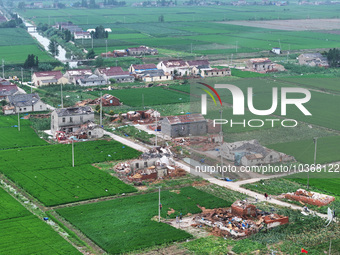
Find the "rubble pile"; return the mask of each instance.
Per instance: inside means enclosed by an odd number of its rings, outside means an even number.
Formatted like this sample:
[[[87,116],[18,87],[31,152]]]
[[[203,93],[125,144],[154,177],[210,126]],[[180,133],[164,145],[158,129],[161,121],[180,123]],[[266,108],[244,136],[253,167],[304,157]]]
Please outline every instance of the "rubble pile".
[[[198,227],[206,226],[211,229],[211,233],[216,236],[238,238],[248,236],[257,232],[266,227],[269,228],[288,223],[289,219],[288,217],[266,212],[259,210],[253,205],[244,200],[245,201],[237,201],[229,208],[206,209],[200,206],[202,213],[196,216],[193,221],[197,222],[191,226]]]
[[[187,175],[186,171],[181,168],[174,165],[174,162],[172,157],[172,153],[168,147],[159,147],[150,150],[144,153],[137,159],[130,160],[123,163],[117,164],[114,169],[118,174],[121,179],[125,179],[127,181],[132,182],[136,185],[142,185],[142,181],[154,181],[158,179],[164,179],[168,178],[181,177]]]
[[[294,193],[289,193],[283,194],[278,197],[283,198],[284,198],[303,202],[309,204],[313,205],[322,206],[326,205],[334,201],[336,199],[332,196],[331,196],[314,192],[307,191],[303,189],[299,189]]]

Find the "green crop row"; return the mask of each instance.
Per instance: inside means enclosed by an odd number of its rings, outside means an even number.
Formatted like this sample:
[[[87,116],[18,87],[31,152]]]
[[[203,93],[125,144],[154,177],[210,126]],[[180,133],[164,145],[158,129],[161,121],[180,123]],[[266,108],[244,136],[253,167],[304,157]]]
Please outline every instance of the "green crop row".
[[[48,225],[33,215],[18,202],[1,188],[0,189],[0,198],[1,202],[0,209],[0,254],[19,254],[23,255],[38,254],[50,255],[51,254],[58,254],[62,255],[67,254],[82,254],[59,235]]]

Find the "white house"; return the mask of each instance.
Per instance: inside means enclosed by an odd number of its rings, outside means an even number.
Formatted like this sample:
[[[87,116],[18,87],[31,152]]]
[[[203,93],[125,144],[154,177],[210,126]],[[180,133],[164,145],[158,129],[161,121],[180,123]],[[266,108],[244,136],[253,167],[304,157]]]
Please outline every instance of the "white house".
[[[157,68],[160,69],[161,69],[165,72],[163,73],[168,73],[171,75],[177,76],[181,76],[190,75],[191,73],[191,69],[189,65],[185,61],[181,60],[169,60],[165,61],[162,61],[157,64]]]

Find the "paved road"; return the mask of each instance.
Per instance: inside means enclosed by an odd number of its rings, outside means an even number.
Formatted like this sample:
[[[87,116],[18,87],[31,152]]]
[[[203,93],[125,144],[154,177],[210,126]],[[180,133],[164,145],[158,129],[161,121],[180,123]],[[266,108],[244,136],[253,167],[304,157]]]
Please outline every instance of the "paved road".
[[[246,189],[239,186],[247,183],[251,183],[256,182],[262,179],[267,179],[285,176],[288,174],[264,176],[263,178],[255,178],[242,181],[234,182],[228,182],[221,180],[215,178],[205,173],[195,171],[195,169],[186,164],[179,162],[175,161],[175,164],[191,174],[201,177],[211,183],[242,193],[254,198],[258,197],[258,201],[266,201],[264,195]],[[119,136],[106,131],[104,131],[104,134],[108,135],[115,140],[135,149],[143,152],[148,151],[149,148],[143,145],[138,144],[125,138]],[[270,203],[289,208],[299,210],[303,210],[302,207],[275,199],[271,199],[267,201]],[[328,215],[315,212],[316,215],[323,218],[327,218]]]

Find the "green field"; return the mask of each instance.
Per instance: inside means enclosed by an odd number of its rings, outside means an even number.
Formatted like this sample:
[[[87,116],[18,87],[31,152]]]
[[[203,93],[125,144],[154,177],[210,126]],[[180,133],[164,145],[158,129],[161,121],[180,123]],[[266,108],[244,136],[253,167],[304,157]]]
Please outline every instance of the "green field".
[[[57,212],[78,228],[86,235],[106,251],[111,254],[123,253],[156,245],[189,239],[191,235],[184,231],[172,227],[167,224],[154,221],[150,219],[158,214],[158,193],[152,193],[150,194],[140,195],[91,204],[58,209]],[[177,212],[171,215],[172,218],[181,213],[185,215],[188,213],[198,213],[201,211],[197,206],[198,204],[207,208],[227,207],[232,204],[223,200],[191,187],[181,189],[179,194],[168,191],[161,191],[161,202],[163,207],[161,216],[166,218],[167,212],[171,208]]]
[[[304,105],[313,116],[306,116],[294,105],[287,105],[287,114],[284,118],[292,119],[336,130],[340,130],[340,120],[338,117],[338,112],[340,104],[340,95],[330,94],[312,91],[311,92],[311,97],[310,101],[304,104]],[[272,87],[277,87],[279,95],[280,93],[280,88],[285,87],[293,87],[293,85],[278,81],[271,78],[250,78],[238,79],[227,83],[238,86],[243,92],[247,100],[247,87],[253,87],[253,95],[254,107],[257,109],[269,109],[272,104]],[[232,104],[232,94],[226,89],[216,89],[224,103]],[[197,84],[197,81],[190,81],[192,85],[190,93],[194,95],[200,95],[202,92],[201,88],[204,86]],[[281,116],[280,95],[279,97],[277,110],[272,115]],[[289,93],[288,98],[297,98],[302,95]],[[215,85],[206,78],[204,82],[205,82],[213,86]],[[247,107],[246,103],[245,99],[245,107]]]
[[[107,91],[107,93],[111,94],[120,99],[120,101],[124,103],[124,105],[135,106],[150,106],[164,104],[172,104],[189,102],[190,98],[189,94],[185,94],[169,90],[164,88],[158,87],[152,88],[127,89],[119,90]],[[98,95],[98,92],[92,92],[93,95]],[[143,95],[144,97],[144,105],[143,102]]]
[[[338,16],[336,10],[330,6],[300,6],[295,4],[293,8],[284,6],[241,6],[217,6],[179,6],[168,8],[136,8],[130,7],[107,9],[79,9],[71,8],[55,10],[45,10],[31,9],[24,12],[17,10],[25,17],[36,23],[62,22],[71,21],[85,29],[94,28],[99,25],[111,28],[112,32],[107,40],[108,50],[121,49],[142,45],[173,51],[166,54],[176,57],[186,52],[196,56],[213,54],[226,55],[251,52],[268,51],[279,44],[282,50],[320,49],[337,47],[340,41],[340,35],[319,31],[284,31],[276,29],[267,29],[219,23],[223,21],[242,20],[254,21],[276,19],[299,19],[334,18]],[[99,39],[94,41],[94,50],[98,54],[106,51],[106,40]],[[78,40],[77,44],[89,49],[92,44],[91,40]],[[157,22],[160,15],[164,15],[164,22]],[[161,50],[161,56],[166,56]]]
[[[137,157],[141,153],[116,142],[98,141],[92,142],[84,142],[75,144],[75,168],[72,167],[71,159],[71,145],[52,145],[41,147],[36,147],[7,150],[0,151],[0,159],[2,163],[2,167],[1,172],[44,204],[49,206],[84,200],[99,197],[131,192],[135,192],[134,188],[107,174],[88,164],[99,162],[126,159]]]
[[[340,89],[339,78],[329,78],[325,77],[321,78],[317,77],[310,78],[302,77],[289,77],[280,79],[281,81],[285,81],[290,83],[294,85],[300,86],[317,89],[329,91],[334,92],[340,92]]]
[[[243,187],[263,194],[265,193],[276,196],[285,193],[293,193],[300,188],[307,189],[307,173],[299,173],[288,176],[284,178],[277,178],[265,180],[262,180],[258,182],[243,185]],[[339,188],[340,180],[339,173],[310,173],[309,184],[310,186],[308,190],[324,194],[327,194],[335,197],[335,201],[328,205],[319,207],[312,205],[307,205],[311,209],[326,214],[329,207],[338,211],[340,208],[340,192]],[[302,205],[299,202],[293,201],[288,201],[300,205]]]
[[[23,255],[40,254],[44,254],[48,255],[53,254],[58,254],[62,255],[67,254],[81,254],[70,244],[59,235],[48,225],[33,215],[18,202],[8,194],[0,187],[0,198],[1,202],[0,209],[0,229],[1,227],[0,236],[0,254],[18,254]]]
[[[314,143],[312,138],[308,140],[304,140],[268,145],[268,147],[277,151],[282,152],[289,155],[293,155],[298,162],[312,164],[314,163],[314,154],[315,148]],[[340,153],[339,155],[340,147],[340,136],[329,136],[323,137],[318,139],[317,144],[317,151],[316,164],[322,164],[332,162],[340,161]]]
[[[10,28],[6,29],[0,28],[0,55],[2,59],[4,59],[6,64],[23,64],[27,58],[28,54],[33,54],[39,58],[39,62],[52,62],[55,60],[47,53],[39,48],[38,44],[24,29],[18,28]]]
[[[2,149],[6,149],[24,147],[47,145],[48,143],[42,139],[40,139],[32,128],[28,127],[21,127],[19,132],[17,127],[13,127],[9,128],[0,128],[0,139],[1,141],[0,146],[0,150]]]

